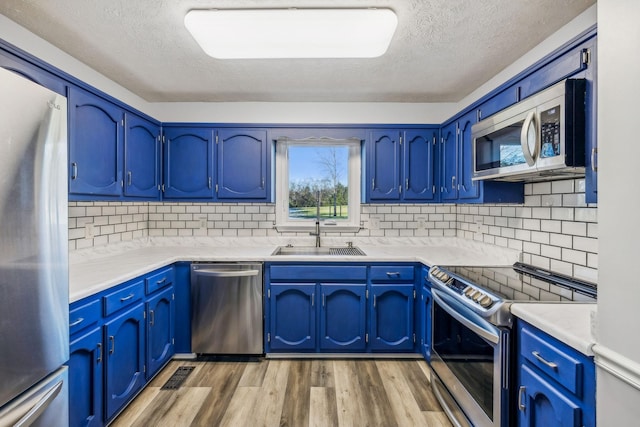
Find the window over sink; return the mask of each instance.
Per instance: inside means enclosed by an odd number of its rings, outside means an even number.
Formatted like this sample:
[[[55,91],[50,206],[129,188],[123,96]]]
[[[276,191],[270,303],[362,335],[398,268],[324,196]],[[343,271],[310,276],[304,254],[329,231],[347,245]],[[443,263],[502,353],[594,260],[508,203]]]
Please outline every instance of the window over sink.
[[[361,173],[361,157],[362,145],[359,139],[308,138],[295,140],[286,138],[276,140],[276,225],[279,231],[312,231],[318,217],[320,221],[321,231],[357,231],[360,226]]]

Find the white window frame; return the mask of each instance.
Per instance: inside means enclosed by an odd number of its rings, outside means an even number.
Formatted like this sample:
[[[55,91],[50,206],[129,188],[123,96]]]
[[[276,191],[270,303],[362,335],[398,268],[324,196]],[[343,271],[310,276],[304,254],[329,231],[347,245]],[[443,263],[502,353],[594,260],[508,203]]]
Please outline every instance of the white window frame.
[[[362,148],[360,140],[346,139],[333,139],[329,141],[321,139],[289,140],[285,139],[276,141],[276,190],[275,194],[276,206],[276,227],[278,231],[313,231],[315,224],[315,219],[290,220],[289,215],[289,167],[288,148],[292,146],[324,145],[331,146],[340,145],[349,147],[348,170],[348,208],[349,216],[348,220],[334,220],[320,219],[321,232],[355,232],[360,229],[361,191],[361,167],[362,161],[361,156]]]

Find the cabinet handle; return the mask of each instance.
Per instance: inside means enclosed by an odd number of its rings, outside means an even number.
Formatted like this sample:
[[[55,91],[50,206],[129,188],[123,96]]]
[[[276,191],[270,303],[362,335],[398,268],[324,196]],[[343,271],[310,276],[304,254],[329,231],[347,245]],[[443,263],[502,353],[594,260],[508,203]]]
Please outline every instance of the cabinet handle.
[[[311,300],[311,306],[314,307],[315,295],[315,293],[312,293]]]
[[[114,336],[109,336],[109,340],[111,344],[110,351],[109,349],[109,354],[114,354],[115,348],[115,341]]]
[[[518,396],[518,409],[523,413],[526,409],[526,405],[524,402],[524,396],[526,396],[526,388],[525,386],[521,386],[519,387]]]
[[[83,322],[84,320],[84,318],[80,318],[71,323],[70,324],[69,326],[72,327],[76,326]]]
[[[102,344],[100,343],[97,344],[98,355],[96,363],[101,363],[102,361],[103,356],[102,351]]]
[[[405,189],[408,190],[409,190],[409,180],[410,179],[406,178],[405,183]]]
[[[371,189],[372,191],[375,190],[375,178],[372,178],[372,182]]]
[[[124,297],[120,298],[120,301],[123,302],[129,300],[134,297],[134,294],[132,293],[130,294],[126,297]]]
[[[456,177],[454,176],[452,176],[451,179],[451,186],[452,190],[455,190],[456,187],[455,184]]]
[[[166,282],[166,277],[162,279],[157,281],[156,284],[159,285],[160,285]]]
[[[400,272],[386,272],[386,275],[390,278],[399,278],[400,276]]]
[[[376,295],[374,295],[373,302],[373,306],[375,309],[376,305]]]
[[[74,162],[70,165],[72,166],[72,170],[71,179],[73,180],[77,179],[78,173],[78,169],[77,164],[78,163]]]
[[[595,160],[597,152],[598,152],[597,147],[593,147],[591,151],[591,168],[593,172],[597,172],[598,170]]]
[[[150,310],[149,315],[150,313],[150,326],[154,326],[154,310]]]
[[[265,187],[265,179],[263,176],[261,179],[261,189],[264,189]]]
[[[557,370],[558,369],[558,365],[556,363],[548,361],[542,357],[538,351],[532,351],[532,355],[539,361],[548,367],[553,370]]]
[[[132,184],[132,173],[133,172],[129,171],[127,173],[127,182],[128,186],[131,186]]]
[[[212,177],[208,177],[208,188],[211,189],[212,187]]]

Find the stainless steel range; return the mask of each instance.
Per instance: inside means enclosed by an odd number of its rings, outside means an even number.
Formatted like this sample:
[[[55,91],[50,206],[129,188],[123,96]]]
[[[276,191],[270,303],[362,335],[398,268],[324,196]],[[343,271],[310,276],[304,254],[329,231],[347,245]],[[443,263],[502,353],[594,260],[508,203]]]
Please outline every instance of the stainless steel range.
[[[597,293],[595,285],[566,276],[517,262],[512,267],[463,267],[433,266],[429,272],[429,279],[432,284],[433,306],[433,322],[431,366],[436,374],[432,382],[436,394],[452,422],[458,426],[481,426],[503,427],[515,424],[514,412],[510,410],[509,400],[515,389],[515,380],[512,370],[514,349],[511,337],[513,322],[510,307],[513,302],[562,302],[595,301]]]

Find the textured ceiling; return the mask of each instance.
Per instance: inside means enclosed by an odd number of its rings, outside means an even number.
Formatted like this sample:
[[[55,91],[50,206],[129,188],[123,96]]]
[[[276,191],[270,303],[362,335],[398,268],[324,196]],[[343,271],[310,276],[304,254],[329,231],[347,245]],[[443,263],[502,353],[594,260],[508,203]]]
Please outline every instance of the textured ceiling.
[[[1,0],[1,13],[150,102],[183,101],[267,101],[457,102],[593,4],[595,0],[324,0],[216,0]],[[184,14],[191,9],[216,8],[247,8],[252,7],[389,7],[398,15],[398,28],[387,53],[379,59],[306,60],[216,60],[204,54],[183,25]]]

